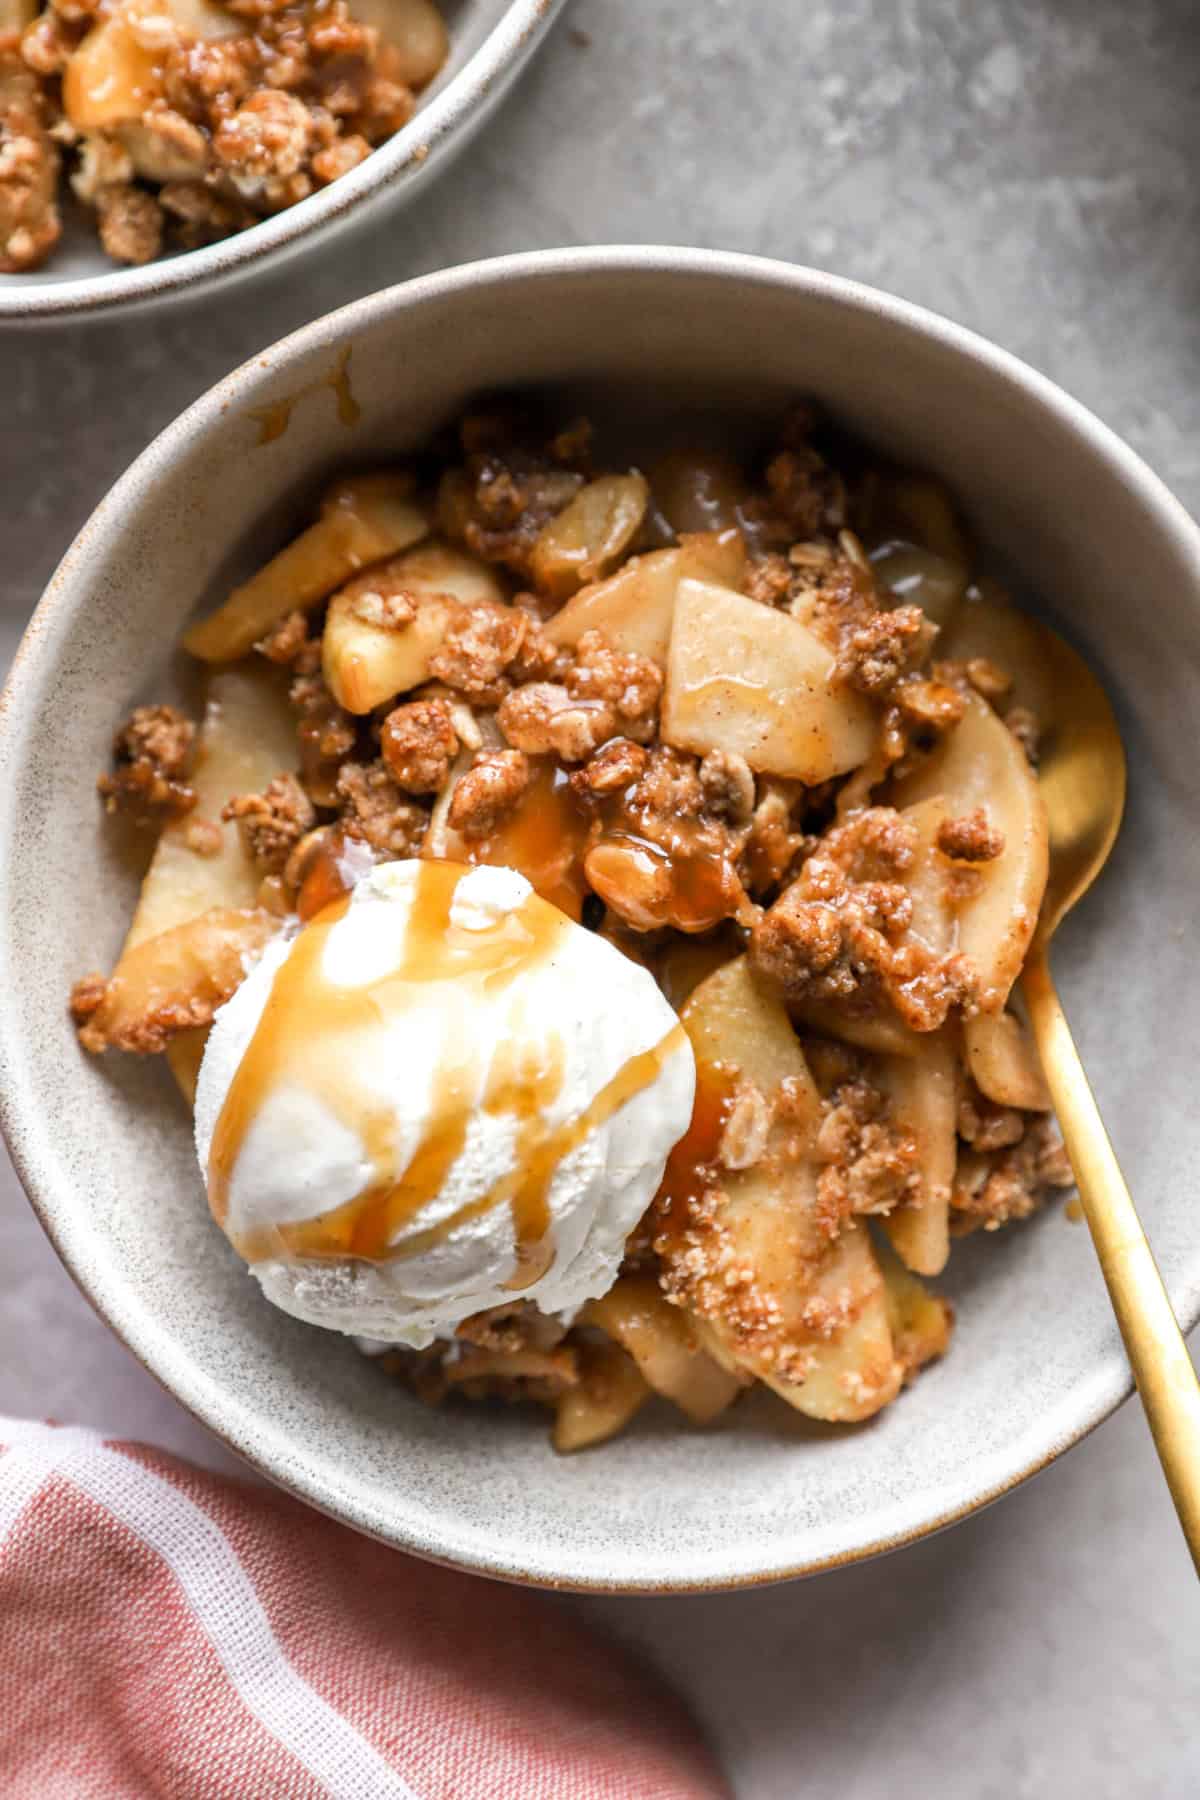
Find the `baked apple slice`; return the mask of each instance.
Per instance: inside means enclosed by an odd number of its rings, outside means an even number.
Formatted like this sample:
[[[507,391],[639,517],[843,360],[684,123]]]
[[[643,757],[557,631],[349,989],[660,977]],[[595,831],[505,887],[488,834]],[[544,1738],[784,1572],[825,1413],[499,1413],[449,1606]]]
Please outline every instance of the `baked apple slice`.
[[[579,1380],[557,1397],[552,1441],[556,1452],[567,1453],[609,1440],[623,1430],[653,1393],[633,1359],[617,1344],[610,1342],[584,1345],[579,1350]]]
[[[215,1011],[240,985],[247,967],[279,930],[279,918],[261,909],[212,908],[142,942],[124,953],[108,982],[102,1002],[81,1030],[81,1042],[93,1052],[113,1047],[144,1055],[165,1051],[176,1032],[206,1027]],[[179,1065],[183,1074],[189,1066],[188,1057]]]
[[[433,540],[388,561],[371,575],[360,576],[331,598],[323,639],[323,673],[337,701],[353,714],[365,713],[429,679],[430,664],[445,639],[448,626],[461,607],[506,600],[506,591],[493,570],[469,553]],[[376,575],[387,591],[402,591],[415,603],[415,616],[406,624],[393,627],[374,622],[365,603]]]
[[[881,1058],[874,1071],[880,1086],[889,1099],[892,1123],[915,1138],[919,1154],[920,1184],[915,1195],[882,1219],[889,1240],[908,1268],[924,1275],[937,1275],[945,1266],[949,1253],[949,1212],[957,1152],[958,1062],[946,1031],[921,1036],[916,1055]]]
[[[623,556],[642,525],[649,499],[649,487],[640,473],[603,475],[585,485],[566,506],[544,525],[535,542],[531,559],[532,576],[539,591],[555,599],[565,600],[583,586],[607,574]]]
[[[747,560],[744,541],[736,526],[719,531],[696,533],[683,537],[678,547],[650,552],[630,559],[614,574],[581,590],[547,623],[546,634],[553,643],[574,646],[584,633],[596,629],[615,650],[647,656],[664,666],[667,660],[679,581],[696,577],[732,589],[740,588]]]
[[[255,908],[261,878],[245,851],[236,823],[221,821],[222,806],[235,793],[260,791],[277,775],[296,766],[296,726],[277,671],[264,667],[235,667],[213,673],[191,781],[198,797],[193,811],[163,828],[146,874],[134,917],[99,1011],[89,1021],[95,1043],[153,1039],[171,1022],[173,1029],[166,1044],[168,1059],[185,1098],[191,1100],[207,1030],[202,1024],[178,1028],[190,1011],[198,1019],[229,994],[241,979],[244,958],[257,952],[278,927],[278,921]]]
[[[342,479],[324,495],[319,520],[294,539],[249,580],[233,590],[225,603],[183,635],[184,648],[206,662],[230,662],[246,654],[289,611],[314,607],[363,568],[396,554],[429,535],[430,506],[414,497],[412,475],[400,469]]]
[[[427,86],[445,63],[449,50],[449,39],[444,20],[433,0],[354,0],[353,17],[356,22],[374,28],[392,54],[386,70],[387,76],[417,91]]]
[[[1051,1111],[1052,1102],[1030,1033],[1014,1013],[981,1013],[965,1021],[963,1035],[965,1059],[972,1078],[982,1093],[997,1105],[1035,1112]]]
[[[90,28],[67,60],[62,79],[63,109],[70,124],[81,133],[138,123],[149,106],[163,95],[163,37],[171,37],[171,27],[188,37],[207,42],[246,34],[245,24],[222,6],[208,4],[206,0],[125,0]]]
[[[983,658],[1011,678],[1011,684],[997,702],[1003,714],[1014,705],[1029,709],[1042,724],[1052,720],[1055,702],[1052,674],[1047,666],[1041,634],[1032,621],[1010,603],[996,584],[984,580],[974,585],[937,647],[937,656],[966,663]]]
[[[785,1082],[789,1086],[788,1114],[792,1124],[804,1134],[814,1133],[819,1120],[820,1099],[797,1037],[783,1005],[755,977],[744,954],[719,966],[696,987],[680,1014],[699,1066],[709,1071],[723,1071],[726,1082],[740,1079],[772,1098]]]
[[[829,1323],[808,1350],[808,1368],[800,1384],[768,1376],[762,1377],[773,1390],[804,1415],[832,1423],[855,1423],[871,1417],[897,1396],[905,1373],[895,1353],[885,1286],[867,1227],[853,1220],[840,1233],[803,1298],[807,1318],[824,1317]]]
[[[877,734],[876,712],[862,696],[833,685],[834,654],[802,622],[716,584],[689,578],[678,583],[662,713],[662,736],[667,743],[702,755],[714,750],[743,756],[752,769],[816,784],[855,768],[868,758]]]
[[[150,937],[173,928],[212,908],[242,909],[254,906],[261,878],[246,853],[236,823],[221,821],[222,808],[234,794],[260,792],[274,777],[297,766],[298,750],[295,721],[279,673],[266,665],[230,668],[213,673],[208,682],[206,709],[199,736],[191,783],[197,799],[192,811],[165,826],[157,841],[121,957]],[[196,826],[202,824],[206,841],[198,840]]]
[[[686,1313],[668,1303],[653,1276],[623,1275],[607,1293],[586,1305],[579,1322],[597,1327],[631,1355],[646,1382],[657,1393],[673,1401],[694,1423],[709,1423],[728,1407],[743,1385],[739,1378],[706,1353]]]
[[[1003,851],[992,860],[975,864],[975,889],[956,901],[957,945],[975,967],[979,1006],[986,1012],[1002,1011],[1032,939],[1046,884],[1048,865],[1047,823],[1044,802],[1022,746],[987,703],[971,693],[963,718],[915,772],[896,784],[892,803],[905,808],[935,797],[943,802],[949,820],[983,810],[989,824],[1003,835]]]
[[[805,999],[794,1003],[790,1009],[793,1017],[806,1032],[845,1043],[873,1054],[902,1057],[918,1055],[922,1036],[909,1027],[890,1009],[852,1011],[831,1001]]]
[[[122,8],[90,30],[68,59],[62,78],[63,110],[71,126],[83,133],[135,122],[162,92],[160,57],[138,40]]]
[[[946,1352],[953,1328],[954,1312],[950,1302],[930,1290],[909,1270],[885,1243],[876,1248],[885,1287],[885,1296],[895,1352],[907,1380],[923,1366]]]
[[[680,1015],[697,1058],[698,1098],[692,1128],[668,1164],[662,1232],[656,1239],[667,1281],[694,1315],[702,1342],[725,1367],[760,1379],[808,1417],[848,1421],[868,1417],[895,1396],[902,1374],[893,1354],[882,1279],[865,1229],[852,1220],[831,1243],[818,1213],[815,1144],[821,1102],[783,1004],[757,984],[744,956],[718,970],[698,987]],[[706,1186],[703,1168],[717,1171]],[[702,1188],[699,1205],[687,1203]]]

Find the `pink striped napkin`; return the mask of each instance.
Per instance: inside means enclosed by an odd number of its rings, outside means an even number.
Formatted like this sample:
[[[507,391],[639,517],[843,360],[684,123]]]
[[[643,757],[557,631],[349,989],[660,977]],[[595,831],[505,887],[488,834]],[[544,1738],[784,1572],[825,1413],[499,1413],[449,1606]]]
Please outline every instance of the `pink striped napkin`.
[[[544,1596],[427,1565],[368,1541],[273,1490],[205,1473],[167,1454],[90,1431],[0,1420],[0,1795],[42,1800],[318,1800],[715,1800],[729,1793],[693,1723],[653,1675]]]

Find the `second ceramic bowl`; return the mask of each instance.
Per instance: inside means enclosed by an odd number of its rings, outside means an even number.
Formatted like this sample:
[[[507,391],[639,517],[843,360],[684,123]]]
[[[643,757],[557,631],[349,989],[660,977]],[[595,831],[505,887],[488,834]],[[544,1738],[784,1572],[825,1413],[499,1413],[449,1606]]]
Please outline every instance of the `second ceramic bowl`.
[[[29,273],[0,274],[0,322],[36,322],[91,317],[150,305],[221,282],[248,278],[304,249],[330,251],[349,225],[363,223],[368,215],[384,230],[389,215],[468,143],[505,94],[554,21],[565,0],[441,0],[450,38],[449,58],[429,88],[422,93],[413,118],[352,172],[301,202],[240,233],[198,249],[161,258],[140,268],[115,266],[99,247],[92,221],[68,205],[65,237],[45,267]]]
[[[183,1111],[162,1068],[115,1059],[99,1065],[77,1050],[64,1001],[75,976],[112,960],[130,910],[133,878],[115,856],[93,792],[115,722],[136,697],[160,690],[185,618],[281,543],[328,468],[415,446],[479,391],[519,383],[591,384],[611,406],[698,403],[762,419],[798,393],[816,394],[845,424],[906,464],[937,470],[954,485],[977,532],[1016,566],[1032,594],[1091,655],[1117,697],[1131,755],[1129,819],[1106,879],[1070,922],[1056,960],[1086,1061],[1185,1326],[1200,1313],[1200,1237],[1194,1206],[1200,1141],[1191,1050],[1200,974],[1190,937],[1200,874],[1200,817],[1189,722],[1200,704],[1200,534],[1147,468],[1089,414],[1028,368],[952,325],[880,294],[805,270],[711,253],[641,249],[545,253],[460,269],[365,299],[289,338],[216,386],[148,449],[92,517],[51,582],[11,674],[0,721],[0,1085],[8,1141],[37,1210],[73,1275],[126,1343],[186,1406],[266,1474],[348,1523],[407,1550],[495,1575],[566,1587],[679,1590],[757,1582],[849,1561],[935,1530],[1006,1491],[1080,1437],[1128,1392],[1128,1373],[1086,1232],[1053,1207],[1031,1223],[957,1247],[944,1284],[960,1308],[952,1354],[867,1428],[812,1428],[767,1395],[740,1405],[709,1434],[651,1408],[620,1441],[568,1460],[552,1455],[542,1420],[513,1411],[430,1411],[390,1385],[348,1345],[272,1311],[208,1218]],[[359,417],[344,426],[328,382],[347,357]],[[288,428],[263,444],[263,412]]]

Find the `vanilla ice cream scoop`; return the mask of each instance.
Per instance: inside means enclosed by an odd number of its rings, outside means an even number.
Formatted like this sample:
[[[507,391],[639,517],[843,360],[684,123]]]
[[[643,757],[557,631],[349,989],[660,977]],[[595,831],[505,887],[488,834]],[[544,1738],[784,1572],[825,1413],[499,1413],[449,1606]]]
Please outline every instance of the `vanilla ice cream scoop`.
[[[196,1094],[196,1143],[214,1215],[274,1303],[300,1318],[354,1335],[422,1347],[480,1311],[523,1296],[548,1313],[572,1310],[613,1284],[628,1235],[657,1189],[669,1150],[689,1126],[695,1079],[692,1051],[674,1013],[647,972],[538,896],[515,870],[402,860],[379,867],[297,933],[275,940],[213,1023]]]

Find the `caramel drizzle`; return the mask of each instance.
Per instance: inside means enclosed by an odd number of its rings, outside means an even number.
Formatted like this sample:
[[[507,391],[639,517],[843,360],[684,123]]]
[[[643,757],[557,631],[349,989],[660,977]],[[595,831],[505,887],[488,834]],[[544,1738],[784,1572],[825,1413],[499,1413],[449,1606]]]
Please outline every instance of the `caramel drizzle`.
[[[487,839],[467,844],[464,853],[472,862],[515,868],[525,875],[537,893],[578,923],[587,887],[582,871],[583,855],[589,833],[590,820],[576,802],[566,773],[547,759],[535,759],[532,782],[516,807]]]
[[[458,931],[450,925],[450,909],[458,882],[467,871],[463,866],[429,860],[421,865],[399,969],[366,987],[343,987],[326,979],[322,965],[330,933],[349,910],[349,896],[336,900],[305,927],[275,977],[268,1002],[226,1098],[214,1135],[209,1168],[209,1203],[219,1224],[227,1221],[231,1175],[252,1123],[272,1090],[288,1081],[319,1095],[364,1141],[377,1177],[363,1192],[319,1217],[252,1231],[233,1241],[248,1262],[279,1254],[305,1260],[352,1257],[377,1261],[420,1254],[472,1218],[505,1204],[511,1209],[517,1264],[510,1286],[527,1287],[543,1273],[552,1255],[548,1195],[560,1161],[657,1076],[682,1033],[678,1026],[652,1049],[630,1059],[579,1117],[554,1128],[545,1125],[545,1114],[561,1091],[565,1063],[562,1040],[554,1036],[541,1046],[522,1040],[517,1017],[489,1070],[481,1099],[478,1060],[457,1047],[442,1061],[431,1088],[435,1111],[415,1152],[397,1175],[392,1113],[366,1110],[352,1078],[365,1034],[386,1024],[427,982],[447,980],[468,999],[471,985],[490,998],[555,950],[569,924],[556,910],[533,896],[498,926],[483,932]],[[475,1109],[516,1120],[515,1168],[476,1200],[395,1248],[394,1240],[440,1192],[464,1145]]]
[[[334,368],[327,374],[303,386],[290,396],[259,408],[249,408],[247,416],[259,426],[257,448],[275,441],[287,432],[295,406],[309,394],[328,388],[333,392],[340,423],[348,428],[357,424],[361,416],[361,408],[353,393],[350,378],[350,363],[353,346],[347,346],[340,354]]]
[[[620,826],[597,841],[625,846],[648,877],[647,887],[655,892],[655,874],[662,876],[660,923],[692,934],[711,930],[727,918],[737,915],[745,898],[737,875],[728,858],[715,854],[694,829],[689,832],[689,820],[676,821],[668,843],[662,844]]]
[[[551,1129],[535,1116],[525,1119],[525,1142],[518,1141],[517,1166],[477,1200],[465,1205],[443,1224],[407,1241],[403,1255],[419,1254],[458,1227],[497,1205],[510,1204],[518,1229],[518,1268],[506,1286],[520,1289],[538,1279],[548,1265],[549,1253],[542,1241],[549,1225],[548,1194],[555,1172],[566,1157],[658,1077],[670,1056],[686,1041],[683,1026],[677,1023],[658,1043],[630,1058],[598,1093],[583,1113]],[[520,1236],[521,1221],[530,1233],[536,1228],[538,1235]]]

